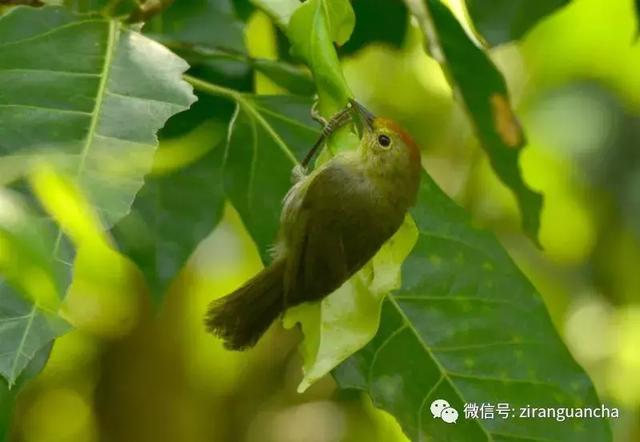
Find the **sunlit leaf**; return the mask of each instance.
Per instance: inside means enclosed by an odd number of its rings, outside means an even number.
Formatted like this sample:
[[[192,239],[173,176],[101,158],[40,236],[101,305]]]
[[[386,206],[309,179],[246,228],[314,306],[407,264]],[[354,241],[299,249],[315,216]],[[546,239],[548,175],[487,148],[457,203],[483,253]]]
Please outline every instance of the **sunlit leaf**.
[[[48,7],[38,9],[19,7],[0,17],[0,162],[15,162],[25,166],[49,160],[74,177],[77,184],[97,208],[106,225],[110,226],[127,212],[150,167],[157,142],[155,134],[170,116],[187,108],[194,100],[191,88],[179,78],[188,65],[161,46],[116,22],[97,17],[77,17],[60,8]]]
[[[60,7],[36,8],[17,7],[0,18],[0,163],[4,169],[16,166],[19,174],[26,174],[43,163],[51,163],[71,177],[69,184],[89,199],[84,211],[50,186],[57,181],[49,179],[40,180],[41,200],[50,211],[54,208],[63,214],[63,229],[77,242],[86,242],[94,234],[100,237],[102,225],[94,228],[89,212],[110,226],[127,212],[151,165],[157,141],[155,134],[170,116],[187,108],[194,99],[189,86],[180,79],[187,65],[163,47],[116,22],[96,16],[75,16]],[[55,307],[49,281],[54,280],[58,299],[65,293],[72,253],[64,236],[55,232],[41,249],[44,262],[53,262],[57,270],[52,278],[41,266],[32,271],[25,264],[21,269],[24,281],[16,280],[16,274],[5,268],[7,281],[30,301],[22,300],[6,284],[1,287],[3,307],[2,372],[11,383],[37,351],[65,330],[67,325],[52,313],[43,313]],[[38,218],[39,228],[52,230],[53,226],[43,218]],[[43,261],[25,260],[30,265]],[[33,187],[38,190],[37,178]]]
[[[0,275],[13,286],[18,289],[23,296],[33,303],[54,311],[59,307],[64,277],[59,271],[59,263],[54,260],[51,250],[53,249],[56,238],[53,224],[37,217],[29,211],[17,194],[6,190],[0,192]]]
[[[310,117],[311,98],[288,96],[258,96],[242,95],[229,128],[229,136],[224,167],[224,187],[225,193],[239,213],[249,232],[257,244],[263,260],[269,262],[269,247],[275,242],[278,225],[282,199],[292,184],[291,173],[293,168],[315,141],[319,134],[316,123]]]
[[[496,45],[519,39],[538,22],[558,9],[568,4],[570,0],[466,0],[468,10],[474,25],[479,32],[489,44]]]
[[[49,167],[44,166],[35,169],[29,177],[34,194],[38,197],[45,210],[51,215],[66,234],[75,244],[94,248],[105,247],[107,243],[106,235],[100,220],[96,215],[89,203],[79,191],[71,179],[58,173]]]
[[[418,21],[430,46],[430,52],[441,64],[447,73],[454,89],[457,91],[472,121],[481,144],[489,156],[493,168],[501,180],[514,192],[522,214],[522,224],[524,230],[536,243],[539,229],[542,196],[529,188],[522,178],[519,162],[520,152],[525,143],[525,136],[511,107],[504,78],[484,51],[475,45],[448,7],[439,0],[405,0]]]
[[[319,99],[319,110],[324,116],[329,116],[346,106],[348,99],[351,95],[346,84],[333,43],[341,45],[348,41],[355,24],[355,15],[348,0],[309,0],[297,9],[291,17],[288,27],[287,34],[291,43],[293,53],[303,59],[312,71],[318,91]]]
[[[559,422],[553,419],[496,418],[491,420],[464,419],[464,403],[489,404],[507,403],[518,413],[520,407],[600,407],[599,402],[588,376],[572,358],[552,325],[541,298],[491,234],[474,229],[464,211],[449,199],[424,172],[417,205],[411,212],[419,230],[418,242],[402,267],[403,288],[389,295],[383,304],[380,327],[376,336],[367,346],[335,370],[333,374],[341,387],[361,389],[370,395],[375,405],[393,414],[411,440],[449,441],[454,440],[495,441],[528,440],[563,441],[608,441],[612,437],[605,419],[575,419]],[[459,413],[460,417],[454,426],[432,417],[429,404],[436,399],[446,399]]]
[[[284,320],[284,326],[289,329],[297,323],[301,324],[305,337],[301,345],[301,349],[304,361],[304,377],[297,390],[303,391],[369,342],[375,335],[379,324],[381,304],[384,296],[390,291],[401,287],[400,270],[402,263],[416,242],[418,233],[411,217],[407,217],[399,230],[360,271],[320,303],[306,303],[287,310]]]

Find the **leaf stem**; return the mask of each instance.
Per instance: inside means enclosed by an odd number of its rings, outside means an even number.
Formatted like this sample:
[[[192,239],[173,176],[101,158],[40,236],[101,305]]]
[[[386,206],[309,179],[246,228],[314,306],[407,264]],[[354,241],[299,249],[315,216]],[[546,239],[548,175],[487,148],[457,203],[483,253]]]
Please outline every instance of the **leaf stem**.
[[[234,100],[244,111],[257,121],[278,145],[282,148],[284,153],[289,157],[294,164],[299,164],[298,160],[274,129],[255,108],[255,105],[241,93],[232,89],[202,80],[183,73],[183,79],[189,83],[197,90],[214,95],[220,96]]]
[[[211,94],[228,98],[238,102],[244,102],[242,95],[238,92],[232,89],[222,86],[185,74],[184,73],[183,79],[189,83],[197,90]]]

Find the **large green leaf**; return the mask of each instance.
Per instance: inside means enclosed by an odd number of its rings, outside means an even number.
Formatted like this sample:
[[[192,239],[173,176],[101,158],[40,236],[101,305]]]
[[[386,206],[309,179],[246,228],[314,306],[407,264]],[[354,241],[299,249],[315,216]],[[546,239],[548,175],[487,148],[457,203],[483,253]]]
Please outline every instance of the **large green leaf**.
[[[224,185],[225,193],[239,213],[249,232],[257,244],[264,262],[269,262],[269,248],[276,238],[282,199],[292,184],[291,177],[292,170],[313,144],[319,134],[316,123],[310,118],[311,99],[305,97],[287,96],[261,96],[241,95],[229,128],[229,136],[224,167]]]
[[[195,99],[189,86],[181,80],[181,74],[187,67],[186,63],[157,43],[112,21],[100,17],[74,16],[62,8],[48,7],[38,9],[17,7],[0,18],[0,156],[0,164],[26,168],[33,163],[50,160],[75,177],[77,184],[99,211],[106,225],[110,226],[126,214],[150,167],[157,143],[156,132],[174,114],[186,109]]]
[[[376,337],[363,349],[333,372],[341,388],[354,388],[367,391],[375,405],[394,414],[410,440],[457,441],[609,441],[610,434],[606,419],[572,419],[562,422],[551,419],[529,419],[514,417],[484,420],[464,419],[464,403],[488,404],[508,403],[517,415],[520,407],[600,407],[599,402],[589,378],[573,359],[555,331],[541,298],[492,235],[473,228],[466,214],[440,190],[424,172],[417,205],[411,212],[420,232],[418,242],[402,268],[403,288],[389,295],[383,306],[381,323]],[[446,399],[461,415],[454,426],[432,417],[429,406],[434,399]]]
[[[150,179],[135,200],[131,213],[120,221],[113,232],[115,237],[123,252],[135,262],[143,272],[156,300],[161,300],[169,284],[201,241],[210,233],[217,224],[222,214],[224,199],[222,184],[222,167],[224,147],[218,144],[222,139],[225,131],[222,127],[206,125],[206,129],[210,131],[207,141],[213,145],[205,155],[186,167]]]
[[[17,7],[0,18],[0,170],[11,172],[15,178],[44,162],[51,162],[71,176],[107,225],[111,225],[128,212],[132,201],[150,167],[157,143],[156,132],[170,116],[187,108],[194,100],[191,89],[180,77],[188,65],[165,48],[116,22],[95,16],[76,16],[59,7],[31,8]],[[5,266],[2,270],[5,277],[25,300],[19,298],[15,289],[6,284],[0,286],[2,349],[0,372],[12,383],[36,352],[66,329],[66,324],[46,311],[55,311],[55,305],[66,289],[71,253],[67,249],[68,242],[54,226],[40,219],[37,229],[54,230],[52,238],[38,248],[27,248],[28,241],[19,242],[15,229],[8,242],[12,251],[30,250],[20,262],[25,264],[22,273]],[[57,270],[50,278],[42,263],[53,262]],[[32,259],[34,249],[43,255],[38,260]]]
[[[511,108],[504,78],[484,51],[475,45],[448,7],[439,0],[405,0],[420,24],[430,45],[430,52],[441,64],[448,76],[453,88],[457,91],[472,121],[481,144],[488,155],[493,168],[499,177],[515,193],[522,215],[522,223],[524,231],[537,242],[542,204],[542,196],[528,187],[522,177],[518,161],[521,149],[525,143],[525,138],[521,128]]]
[[[489,44],[496,45],[519,39],[539,21],[556,10],[568,4],[570,0],[466,0],[468,10],[475,27]]]

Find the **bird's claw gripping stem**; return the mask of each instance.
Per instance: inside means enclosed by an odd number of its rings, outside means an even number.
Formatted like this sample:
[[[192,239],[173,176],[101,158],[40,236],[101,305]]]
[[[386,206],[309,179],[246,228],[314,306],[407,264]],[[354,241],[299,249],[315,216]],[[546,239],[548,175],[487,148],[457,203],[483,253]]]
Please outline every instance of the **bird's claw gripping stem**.
[[[324,125],[323,128],[317,141],[309,151],[298,167],[297,165],[293,172],[294,180],[296,175],[299,175],[300,171],[296,172],[296,168],[301,167],[303,176],[306,172],[307,167],[317,150],[327,138],[331,136],[335,131],[351,120],[352,106],[351,102],[348,103],[346,107],[335,114],[328,120],[327,120],[318,113],[316,101],[312,107],[311,112],[312,118]]]
[[[311,118],[313,119],[324,127],[326,127],[329,123],[327,119],[325,118],[319,113],[318,106],[319,101],[316,95],[316,99],[314,101],[310,111]]]

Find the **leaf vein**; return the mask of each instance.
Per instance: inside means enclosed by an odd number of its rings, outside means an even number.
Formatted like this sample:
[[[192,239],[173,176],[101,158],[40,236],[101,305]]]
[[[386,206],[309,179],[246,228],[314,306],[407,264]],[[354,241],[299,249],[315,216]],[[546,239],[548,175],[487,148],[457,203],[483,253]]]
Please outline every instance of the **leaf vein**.
[[[300,127],[315,134],[319,134],[319,131],[312,127],[304,124],[298,121],[273,111],[267,108],[254,104],[257,109],[261,112],[272,116],[291,125]]]
[[[50,35],[62,30],[69,28],[71,28],[89,23],[101,23],[105,21],[102,19],[87,19],[89,20],[75,21],[71,22],[64,25],[53,28],[41,33],[22,39],[8,42],[0,44],[0,48],[9,46],[16,45],[23,43],[29,43],[39,39]]]
[[[462,393],[457,386],[452,380],[450,374],[440,362],[433,354],[431,350],[418,331],[412,324],[404,311],[397,302],[393,294],[389,294],[388,298],[391,303],[396,309],[403,319],[417,340],[434,363],[438,368],[442,376],[449,384],[458,397],[461,403],[465,403],[466,402]],[[485,427],[476,422],[476,423],[486,436],[488,441],[493,441],[493,438]]]
[[[382,349],[386,347],[392,340],[408,327],[408,323],[404,323],[391,333],[381,344],[376,350],[372,358],[371,362],[369,366],[368,375],[368,381],[369,385],[372,385],[373,370],[375,366],[378,357]]]
[[[4,104],[0,103],[0,108],[20,108],[41,110],[48,111],[54,113],[65,113],[83,115],[87,115],[89,116],[93,114],[89,112],[68,109],[52,108],[45,107],[41,106],[36,106],[20,104]]]
[[[35,318],[37,307],[34,303],[30,312],[27,316],[27,322],[19,344],[16,350],[18,354],[13,360],[12,366],[9,374],[10,378],[9,380],[10,384],[11,384],[15,377],[18,365],[19,355],[23,353],[26,342],[27,337],[31,330],[34,318]]]

